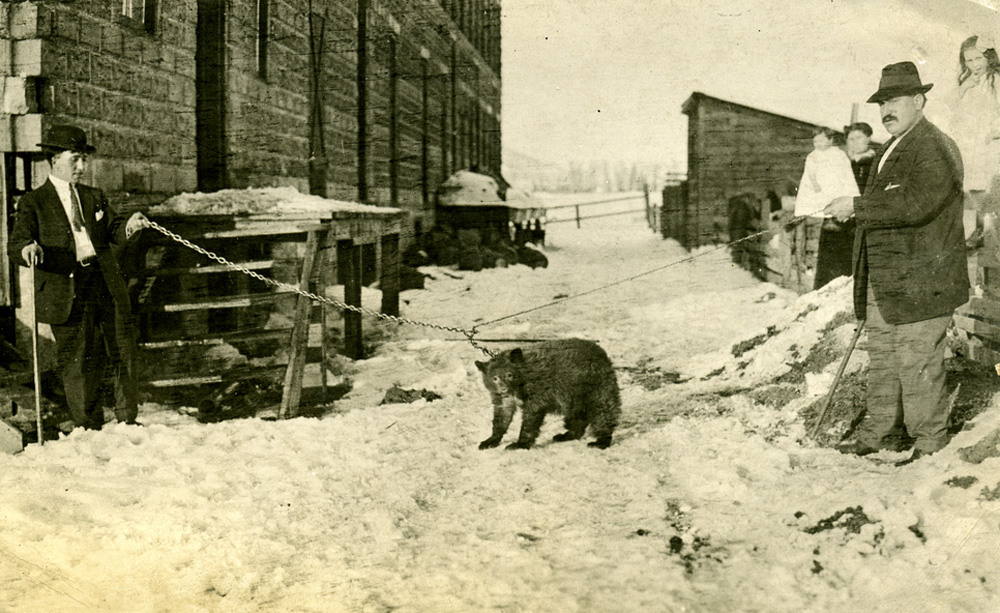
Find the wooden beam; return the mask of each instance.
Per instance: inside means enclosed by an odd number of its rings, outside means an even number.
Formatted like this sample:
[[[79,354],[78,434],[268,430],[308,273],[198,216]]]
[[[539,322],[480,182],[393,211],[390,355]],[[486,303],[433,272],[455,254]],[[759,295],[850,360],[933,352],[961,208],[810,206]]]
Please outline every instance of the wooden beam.
[[[345,303],[352,306],[362,307],[362,259],[361,246],[354,245],[347,241],[342,241],[338,246],[338,275],[343,275],[343,284],[345,288]],[[345,309],[344,314],[344,329],[345,355],[353,359],[363,359],[362,321],[361,314]],[[343,243],[348,243],[347,247],[342,248]],[[341,254],[346,255],[345,259],[340,258]]]
[[[381,313],[388,315],[398,316],[400,312],[399,307],[400,280],[399,275],[399,234],[383,235],[381,243],[382,249],[380,286],[382,293]]]
[[[266,304],[291,294],[291,290],[274,290],[276,291],[237,296],[223,297],[183,303],[163,304],[159,305],[151,304],[142,304],[137,307],[137,311],[145,313],[154,312],[172,312],[195,311],[211,309],[245,308],[260,304]]]
[[[288,363],[278,418],[293,417],[298,409],[301,398],[302,384],[308,338],[309,316],[312,300],[300,294],[297,299],[294,326],[291,337]],[[300,290],[309,291],[310,285],[319,245],[319,231],[312,231],[308,235],[299,286]]]
[[[328,333],[328,313],[329,305],[324,302],[319,302],[319,336],[321,356],[320,363],[322,393],[323,402],[327,402],[328,378],[326,365],[329,354]],[[326,298],[326,292],[330,279],[330,266],[331,254],[336,252],[330,246],[330,236],[333,232],[327,232],[319,247],[319,268],[315,293]]]
[[[150,271],[152,276],[168,276],[189,274],[233,273],[237,271],[226,265],[214,265],[185,267],[163,268],[157,268]],[[238,262],[239,265],[250,270],[266,270],[271,268],[277,263],[283,263],[288,264],[297,263],[296,260],[289,259],[280,261],[272,259],[270,260],[248,261]]]

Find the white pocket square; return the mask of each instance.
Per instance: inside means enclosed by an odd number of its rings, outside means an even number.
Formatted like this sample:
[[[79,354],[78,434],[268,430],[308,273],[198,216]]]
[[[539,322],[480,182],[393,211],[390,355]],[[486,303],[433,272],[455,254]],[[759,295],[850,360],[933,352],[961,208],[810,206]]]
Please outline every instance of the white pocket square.
[[[98,222],[99,221],[104,217],[104,210],[100,210],[96,212],[95,218]]]
[[[887,191],[901,187],[900,186],[900,184],[895,184],[891,183],[885,187],[884,191]]]

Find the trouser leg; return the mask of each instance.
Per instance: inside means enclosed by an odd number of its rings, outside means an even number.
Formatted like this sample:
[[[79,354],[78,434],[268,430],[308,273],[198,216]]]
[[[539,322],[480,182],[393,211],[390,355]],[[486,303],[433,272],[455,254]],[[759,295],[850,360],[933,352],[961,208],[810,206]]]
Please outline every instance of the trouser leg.
[[[867,399],[867,415],[859,426],[858,439],[865,444],[873,447],[899,450],[899,443],[904,424],[906,433],[915,440],[914,447],[926,452],[934,452],[945,446],[948,440],[947,429],[948,410],[945,386],[944,354],[946,331],[951,319],[950,315],[907,324],[895,325],[887,323],[882,317],[872,291],[869,287],[867,315],[869,364]]]
[[[944,316],[899,326],[900,346],[900,375],[905,422],[908,433],[915,438],[914,448],[926,452],[932,453],[944,447],[948,443],[947,424],[949,410],[945,385],[944,355],[946,332],[952,316]]]
[[[902,389],[894,349],[896,342],[895,327],[884,321],[869,287],[866,313],[868,337],[869,370],[867,388],[866,406],[867,412],[858,429],[858,441],[874,448],[891,448],[903,422]]]
[[[96,337],[96,329],[93,310],[83,306],[65,325],[51,325],[57,346],[57,368],[64,390],[67,403],[75,426],[98,429],[104,424],[103,413],[98,401],[97,394],[105,363],[102,347]]]
[[[119,422],[134,422],[138,414],[138,396],[136,378],[136,364],[137,348],[130,315],[115,308],[111,321],[105,321],[103,326],[108,353],[112,359],[116,407],[115,408],[116,417]]]

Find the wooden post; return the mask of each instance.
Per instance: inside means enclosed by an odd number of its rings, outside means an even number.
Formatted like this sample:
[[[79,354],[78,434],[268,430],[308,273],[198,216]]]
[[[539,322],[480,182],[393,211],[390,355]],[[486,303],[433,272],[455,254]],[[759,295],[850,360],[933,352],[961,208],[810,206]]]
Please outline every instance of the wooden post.
[[[338,242],[338,275],[343,275],[343,284],[345,288],[345,304],[360,307],[362,300],[362,266],[361,245],[353,245],[353,241],[346,240]],[[347,356],[353,359],[363,359],[362,321],[361,314],[345,309],[344,314],[344,351]],[[343,259],[339,258],[343,254]]]
[[[322,393],[322,400],[326,403],[328,390],[328,373],[329,343],[327,326],[329,304],[320,301],[319,323],[321,357],[320,366]],[[332,247],[329,236],[323,240],[319,262],[320,266],[315,293],[325,298],[329,281],[329,272]]]
[[[399,316],[399,295],[400,289],[399,266],[399,234],[382,235],[381,242],[382,249],[380,286],[382,291],[382,301],[381,310],[383,314],[395,316]]]
[[[647,220],[647,224],[650,228],[655,230],[652,211],[650,206],[649,189],[648,184],[644,183],[643,187],[644,195],[645,209]]]
[[[576,204],[575,209],[576,223],[578,230],[581,226],[580,207],[581,206],[577,205]]]
[[[279,419],[293,417],[297,411],[300,403],[307,347],[312,300],[300,294],[297,298],[294,324],[291,336],[289,354],[281,403],[279,411]],[[313,230],[308,233],[304,259],[300,278],[299,289],[308,292],[319,245],[319,231]]]
[[[800,293],[812,289],[805,287],[805,272],[807,264],[806,256],[807,234],[807,224],[808,220],[803,220],[795,227],[794,242],[794,249],[793,260],[795,268],[795,290]]]

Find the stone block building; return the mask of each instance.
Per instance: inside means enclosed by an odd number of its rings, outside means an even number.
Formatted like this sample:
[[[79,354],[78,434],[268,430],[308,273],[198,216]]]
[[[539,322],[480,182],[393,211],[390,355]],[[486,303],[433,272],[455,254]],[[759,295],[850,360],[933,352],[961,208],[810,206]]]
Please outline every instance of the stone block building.
[[[305,193],[405,209],[410,217],[402,237],[404,244],[416,228],[432,225],[434,188],[457,169],[471,168],[500,173],[500,2],[493,0],[9,0],[0,3],[0,145],[4,212],[0,217],[0,242],[5,243],[18,196],[43,181],[48,170],[36,147],[48,125],[67,122],[83,127],[98,150],[85,181],[100,187],[122,208],[141,208],[177,193],[248,187],[291,185]],[[0,256],[0,308],[12,306],[12,263]]]

